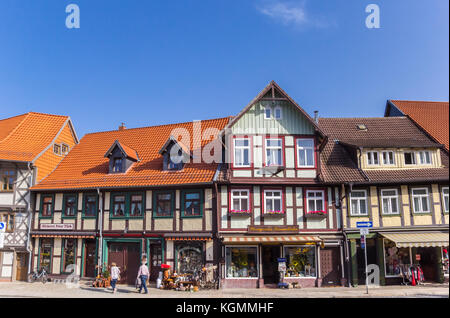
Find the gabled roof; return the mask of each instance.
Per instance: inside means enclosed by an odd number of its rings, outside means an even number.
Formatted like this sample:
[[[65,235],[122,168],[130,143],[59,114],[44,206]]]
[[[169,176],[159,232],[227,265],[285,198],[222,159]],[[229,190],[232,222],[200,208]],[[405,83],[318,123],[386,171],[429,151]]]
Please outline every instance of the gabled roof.
[[[308,113],[295,102],[275,81],[271,81],[255,98],[230,121],[226,128],[230,128],[258,101],[265,98],[269,98],[275,100],[287,100],[296,107],[296,109],[302,113],[309,121],[313,126],[317,132],[319,132],[322,136],[326,136],[325,135],[317,123],[310,117]]]
[[[62,130],[66,123],[69,124],[76,142],[79,142],[71,123],[70,117],[66,116],[54,115],[31,112],[17,116],[0,120],[0,160],[26,162],[33,162],[47,149],[51,146],[54,140]]]
[[[124,144],[122,144],[117,140],[115,140],[113,144],[108,150],[104,156],[104,157],[109,158],[112,154],[113,150],[117,147],[119,148],[124,155],[128,158],[133,160],[134,161],[139,161],[139,158],[137,152],[133,149],[129,147]]]
[[[449,102],[412,101],[398,100],[388,100],[386,107],[385,116],[389,116],[391,112],[391,108],[394,107],[402,114],[409,117],[411,119],[437,142],[445,145],[446,150],[449,151]]]
[[[363,171],[358,168],[356,154],[351,150],[358,147],[380,147],[384,148],[411,147],[439,147],[440,145],[429,139],[427,135],[414,125],[408,117],[382,117],[378,118],[319,118],[319,124],[328,136],[329,141],[321,153],[321,166],[322,180],[327,183],[345,183],[349,182],[362,184],[369,183],[406,183],[438,181],[449,181],[449,158],[446,152],[441,151],[441,160],[444,167],[440,168],[418,169],[367,170]],[[368,131],[358,131],[357,125],[365,124]]]
[[[166,142],[161,148],[159,151],[159,152],[161,155],[165,153],[168,149],[169,145],[173,144],[177,144],[184,153],[186,155],[192,157],[192,151],[189,147],[173,136],[171,135]]]
[[[84,189],[107,188],[127,188],[169,186],[193,184],[207,184],[212,183],[218,164],[207,164],[203,162],[198,163],[192,162],[186,163],[183,170],[175,171],[163,171],[163,159],[159,151],[176,129],[185,129],[191,136],[190,148],[197,144],[203,147],[216,138],[218,134],[229,122],[229,118],[220,118],[200,122],[202,127],[200,136],[194,135],[193,122],[139,128],[110,131],[87,134],[82,139],[61,162],[53,173],[32,188],[33,190]],[[121,145],[126,145],[138,153],[140,161],[133,164],[127,173],[115,174],[109,174],[109,160],[103,156],[117,139]],[[208,139],[202,140],[203,131],[216,127],[218,133]]]

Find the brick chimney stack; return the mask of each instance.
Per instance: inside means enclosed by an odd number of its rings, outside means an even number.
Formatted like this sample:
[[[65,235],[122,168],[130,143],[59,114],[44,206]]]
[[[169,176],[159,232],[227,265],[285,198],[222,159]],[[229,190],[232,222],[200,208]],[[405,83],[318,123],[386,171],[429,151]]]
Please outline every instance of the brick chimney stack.
[[[122,124],[120,125],[118,130],[121,131],[122,131],[126,129],[126,127],[124,123],[120,123]]]

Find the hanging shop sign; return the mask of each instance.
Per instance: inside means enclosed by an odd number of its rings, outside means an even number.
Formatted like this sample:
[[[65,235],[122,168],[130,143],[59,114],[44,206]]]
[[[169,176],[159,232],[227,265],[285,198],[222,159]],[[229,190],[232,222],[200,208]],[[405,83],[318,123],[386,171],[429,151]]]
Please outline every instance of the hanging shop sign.
[[[74,228],[74,224],[41,224],[40,227],[41,230],[73,230]]]
[[[298,234],[299,232],[299,227],[297,226],[280,226],[264,225],[258,226],[254,225],[250,225],[249,227],[248,225],[248,233],[251,234],[267,233],[270,234]]]
[[[416,261],[420,261],[421,259],[421,254],[416,254]]]

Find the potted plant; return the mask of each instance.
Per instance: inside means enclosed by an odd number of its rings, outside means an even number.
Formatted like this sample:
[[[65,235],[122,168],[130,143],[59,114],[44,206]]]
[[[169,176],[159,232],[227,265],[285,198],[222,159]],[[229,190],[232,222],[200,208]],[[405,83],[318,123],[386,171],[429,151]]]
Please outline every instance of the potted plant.
[[[232,215],[242,215],[246,216],[251,214],[251,211],[249,210],[237,210],[233,209],[228,212]]]
[[[280,216],[285,215],[285,211],[279,210],[269,210],[264,212],[264,215],[271,215]]]
[[[327,215],[327,212],[323,210],[320,210],[316,211],[310,211],[306,212],[306,217],[323,217]]]

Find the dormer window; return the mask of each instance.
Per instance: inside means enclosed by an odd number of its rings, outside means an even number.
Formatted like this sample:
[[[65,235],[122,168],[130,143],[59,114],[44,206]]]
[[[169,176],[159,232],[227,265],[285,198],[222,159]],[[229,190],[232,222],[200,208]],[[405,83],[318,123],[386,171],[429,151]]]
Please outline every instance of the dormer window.
[[[405,165],[414,165],[416,164],[416,160],[415,153],[413,152],[406,152],[405,151],[404,156]]]
[[[419,157],[419,161],[421,165],[430,165],[432,164],[431,153],[428,151],[419,151],[418,153]]]
[[[177,156],[174,155],[169,153],[167,165],[167,169],[170,170],[181,170],[183,167],[183,159],[182,152],[181,148],[178,152]]]
[[[395,165],[395,159],[394,152],[392,151],[384,151],[382,152],[383,160],[383,165]]]
[[[113,161],[113,171],[114,173],[118,173],[122,172],[122,167],[123,159],[121,158],[114,158]]]
[[[180,141],[178,141],[175,137],[171,136],[162,147],[159,152],[163,157],[163,170],[175,171],[182,170],[185,163],[189,161],[192,156],[190,148],[185,145]]]
[[[122,145],[117,139],[109,149],[105,155],[105,157],[109,159],[109,173],[125,173],[135,162],[139,161],[139,158],[137,152],[131,148],[123,144]]]
[[[379,153],[375,151],[371,151],[367,152],[368,165],[379,165]]]

